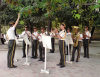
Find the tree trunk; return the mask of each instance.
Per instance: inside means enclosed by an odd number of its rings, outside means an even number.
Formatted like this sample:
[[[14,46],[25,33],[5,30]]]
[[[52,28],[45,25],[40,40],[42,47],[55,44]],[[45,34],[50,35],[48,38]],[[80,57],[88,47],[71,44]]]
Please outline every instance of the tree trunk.
[[[48,20],[48,26],[47,31],[50,32],[51,30],[52,22],[50,18]]]
[[[1,23],[0,25],[0,45],[1,43]]]
[[[92,37],[94,33],[95,29],[95,27],[92,27],[91,34],[90,42],[91,44]]]

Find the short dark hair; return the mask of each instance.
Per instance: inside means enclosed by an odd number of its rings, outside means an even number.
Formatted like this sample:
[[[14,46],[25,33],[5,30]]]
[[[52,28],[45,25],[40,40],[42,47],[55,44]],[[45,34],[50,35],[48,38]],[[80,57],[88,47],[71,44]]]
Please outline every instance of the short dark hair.
[[[41,27],[41,29],[45,30],[45,27]]]
[[[28,26],[25,26],[25,28],[28,28]]]
[[[38,29],[35,27],[33,27],[33,29]]]
[[[9,24],[9,26],[11,26],[15,24],[15,22],[14,21],[10,21]]]

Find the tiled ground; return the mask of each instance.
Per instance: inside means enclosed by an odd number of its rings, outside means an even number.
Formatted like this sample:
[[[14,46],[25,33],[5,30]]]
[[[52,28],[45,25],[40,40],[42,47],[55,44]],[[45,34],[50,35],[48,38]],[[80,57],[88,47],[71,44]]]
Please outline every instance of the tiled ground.
[[[93,42],[90,46],[90,57],[89,59],[85,58],[83,58],[83,48],[82,50],[81,59],[80,57],[80,62],[77,63],[75,62],[71,64],[66,63],[66,67],[64,68],[59,68],[59,66],[55,65],[59,63],[59,58],[60,58],[57,44],[56,47],[56,52],[54,54],[50,53],[47,53],[47,69],[49,69],[50,73],[51,74],[41,74],[40,72],[43,67],[44,62],[39,62],[38,59],[32,59],[30,58],[31,56],[31,48],[30,50],[29,57],[29,62],[32,64],[29,66],[24,66],[23,64],[25,61],[26,60],[22,58],[22,51],[21,47],[17,47],[16,52],[15,59],[15,65],[19,66],[15,69],[8,69],[7,66],[7,46],[5,45],[0,45],[0,77],[99,77],[100,75],[100,47],[99,49],[100,45],[100,42]],[[18,61],[16,61],[17,58]]]

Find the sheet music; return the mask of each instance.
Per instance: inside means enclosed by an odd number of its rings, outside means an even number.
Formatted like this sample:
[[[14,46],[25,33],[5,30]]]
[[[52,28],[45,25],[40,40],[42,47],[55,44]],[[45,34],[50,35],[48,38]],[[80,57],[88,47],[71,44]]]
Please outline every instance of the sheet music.
[[[26,44],[27,43],[28,45],[32,45],[31,44],[28,38],[27,34],[25,34],[23,38]]]
[[[51,42],[51,37],[49,36],[43,35],[42,37],[43,47],[45,47],[49,49],[52,49]]]
[[[66,45],[71,44],[73,44],[73,40],[72,39],[71,34],[66,34],[66,37],[65,41]]]

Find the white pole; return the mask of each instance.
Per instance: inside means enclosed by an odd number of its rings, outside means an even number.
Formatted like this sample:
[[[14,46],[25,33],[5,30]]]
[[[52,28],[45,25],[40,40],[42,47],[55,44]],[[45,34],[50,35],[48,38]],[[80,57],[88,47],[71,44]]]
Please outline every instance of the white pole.
[[[45,46],[45,59],[44,66],[44,70],[46,70],[46,63],[47,59],[46,56],[47,52],[47,48]]]
[[[27,46],[27,42],[26,44],[26,64],[28,61],[28,55]]]
[[[49,70],[46,69],[47,59],[47,47],[45,47],[45,60],[44,65],[44,69],[41,69],[41,73],[44,73],[49,74]]]
[[[28,44],[26,42],[26,63],[25,61],[24,65],[30,65],[30,63],[28,61],[28,47],[27,49]]]

